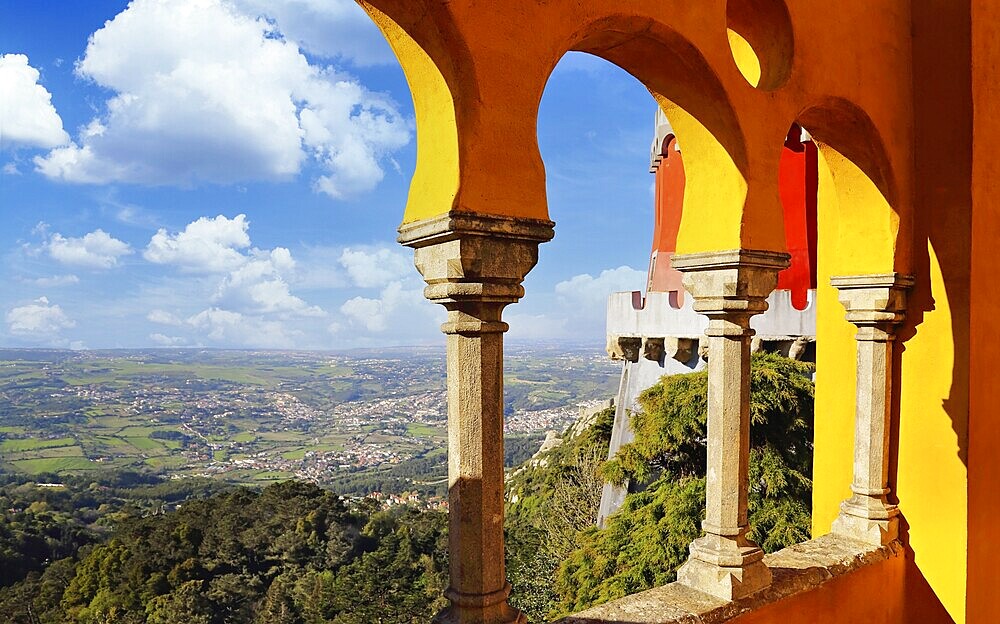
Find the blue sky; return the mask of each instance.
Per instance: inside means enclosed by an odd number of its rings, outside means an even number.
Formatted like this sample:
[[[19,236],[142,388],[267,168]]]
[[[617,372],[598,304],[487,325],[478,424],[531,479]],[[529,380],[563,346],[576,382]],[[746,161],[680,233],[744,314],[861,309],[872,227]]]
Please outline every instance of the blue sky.
[[[0,346],[94,348],[179,346],[324,349],[438,343],[442,311],[423,300],[410,252],[394,242],[414,164],[416,138],[411,99],[403,74],[383,39],[351,0],[0,0]],[[526,282],[527,297],[507,311],[512,340],[603,343],[604,299],[609,292],[642,288],[652,222],[651,175],[647,172],[654,103],[639,83],[616,67],[593,57],[573,53],[562,60],[551,79],[540,109],[539,140],[546,166],[551,217],[557,222],[557,239],[542,246],[540,262]]]

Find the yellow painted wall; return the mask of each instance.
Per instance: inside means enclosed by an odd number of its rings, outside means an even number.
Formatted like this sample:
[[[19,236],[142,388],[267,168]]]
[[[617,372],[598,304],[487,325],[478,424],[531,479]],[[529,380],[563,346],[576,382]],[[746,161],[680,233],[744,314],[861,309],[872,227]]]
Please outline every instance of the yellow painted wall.
[[[734,61],[742,74],[751,86],[757,87],[761,79],[762,71],[760,61],[749,42],[743,37],[735,31],[731,29],[727,29],[727,34],[730,46],[733,53]]]
[[[944,408],[952,392],[952,372],[956,364],[952,325],[952,313],[939,262],[934,250],[928,245],[930,288],[934,308],[925,312],[914,336],[906,341],[901,361],[901,375],[897,481],[895,487],[907,531],[906,537],[917,569],[956,622],[965,622],[967,542],[967,471],[960,452],[960,443],[952,417]],[[926,289],[926,281],[916,289]]]
[[[685,177],[684,206],[712,206],[712,219],[706,219],[703,212],[685,210],[682,214],[675,250],[680,254],[715,249],[722,250],[739,248],[742,214],[747,192],[747,184],[728,152],[710,132],[688,112],[659,94],[653,96],[664,112],[685,155]]]
[[[900,365],[898,455],[896,490],[904,520],[904,535],[910,543],[912,594],[933,594],[954,621],[965,622],[967,491],[966,471],[951,414],[944,407],[951,394],[955,361],[951,311],[941,269],[933,249],[929,249],[928,273],[911,296],[912,302],[933,299],[933,309],[913,311],[920,316],[915,335],[906,341]],[[821,146],[818,215],[818,309],[813,535],[825,534],[839,512],[839,503],[850,495],[854,429],[856,354],[853,326],[844,319],[844,310],[829,282],[831,276],[892,271],[895,230],[899,222],[878,190],[852,163],[827,146]],[[927,622],[949,621],[940,617]]]
[[[851,495],[849,487],[852,480],[856,367],[855,327],[845,320],[845,311],[838,299],[837,290],[830,285],[830,277],[850,273],[838,248],[851,242],[850,238],[840,239],[840,207],[834,180],[825,156],[827,150],[821,150],[818,160],[819,178],[817,216],[818,245],[817,250],[817,354],[813,512],[813,535],[818,536],[829,532],[832,523],[839,513],[839,504]]]
[[[459,173],[458,136],[454,104],[451,92],[440,71],[425,51],[393,20],[370,4],[361,0],[361,4],[386,37],[402,66],[412,95],[418,131],[417,140],[417,159],[403,222],[407,223],[430,218],[452,210],[458,193]]]

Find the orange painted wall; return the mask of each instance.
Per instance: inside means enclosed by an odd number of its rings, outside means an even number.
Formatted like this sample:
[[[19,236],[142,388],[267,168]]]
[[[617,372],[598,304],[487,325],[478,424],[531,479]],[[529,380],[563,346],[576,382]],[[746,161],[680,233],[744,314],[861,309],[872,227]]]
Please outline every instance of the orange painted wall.
[[[912,560],[904,555],[859,570],[849,575],[837,578],[817,588],[786,599],[732,620],[732,624],[785,624],[805,622],[812,624],[935,624],[950,621],[950,617],[932,592],[921,582]]]
[[[732,620],[732,624],[788,624],[802,622],[813,624],[842,624],[846,623],[871,624],[894,624],[911,621],[903,619],[905,599],[902,590],[905,583],[906,563],[903,557],[897,557],[862,569],[846,576],[835,579],[813,590],[786,599]]]
[[[919,281],[901,350],[900,419],[892,460],[910,549],[904,564],[885,565],[875,581],[868,571],[788,603],[799,606],[794,616],[785,606],[754,616],[791,621],[874,621],[869,610],[845,613],[837,603],[869,604],[868,596],[890,606],[880,616],[899,622],[1000,622],[1000,523],[1000,373],[1000,289],[993,284],[1000,273],[1000,157],[1000,106],[1000,2],[994,0],[743,2],[744,7],[787,6],[787,24],[769,21],[753,10],[740,26],[747,42],[765,51],[786,26],[796,43],[786,83],[755,89],[738,69],[726,33],[728,7],[742,4],[735,0],[664,0],[491,3],[472,0],[369,0],[384,13],[380,24],[391,38],[416,95],[419,161],[406,221],[430,218],[453,210],[532,218],[546,217],[544,169],[537,148],[536,113],[549,73],[568,48],[595,54],[620,65],[643,82],[664,109],[690,159],[685,176],[685,208],[675,246],[682,253],[738,248],[782,250],[786,238],[779,205],[781,145],[792,121],[803,123],[821,145],[830,204],[820,207],[820,246],[818,265],[820,328],[813,530],[827,531],[850,481],[853,422],[853,332],[828,282],[829,275],[897,271],[914,274]],[[768,77],[783,60],[764,56],[761,71]]]
[[[973,335],[971,354],[969,446],[969,540],[967,613],[970,624],[1000,623],[1000,522],[1000,351],[1000,290],[996,283],[1000,270],[1000,158],[996,155],[1000,141],[1000,37],[997,32],[1000,21],[1000,3],[990,0],[977,0],[972,3],[972,59],[973,135],[975,139],[972,146],[972,275],[971,324]]]

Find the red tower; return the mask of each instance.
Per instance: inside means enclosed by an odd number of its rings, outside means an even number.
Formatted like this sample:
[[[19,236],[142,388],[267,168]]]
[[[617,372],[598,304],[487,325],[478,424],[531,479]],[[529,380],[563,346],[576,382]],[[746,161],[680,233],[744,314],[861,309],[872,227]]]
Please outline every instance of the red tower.
[[[779,274],[778,289],[791,290],[793,306],[801,310],[808,306],[808,290],[816,288],[817,278],[816,268],[818,163],[816,146],[797,125],[793,125],[785,141],[780,161],[779,178],[780,199],[783,209],[787,250],[791,255],[791,266]],[[683,207],[685,176],[681,150],[672,132],[658,133],[654,146],[651,170],[655,175],[655,216],[652,247],[647,284],[647,292],[670,292],[672,305],[679,307],[683,300],[682,274],[671,267],[670,259],[676,250],[676,243]]]

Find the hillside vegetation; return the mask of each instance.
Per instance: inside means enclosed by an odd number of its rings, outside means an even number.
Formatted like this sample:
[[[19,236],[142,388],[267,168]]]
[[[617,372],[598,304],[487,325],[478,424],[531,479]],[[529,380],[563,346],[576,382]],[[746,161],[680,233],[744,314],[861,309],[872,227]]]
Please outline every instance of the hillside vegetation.
[[[555,617],[676,580],[676,569],[687,559],[689,542],[701,535],[705,496],[707,372],[668,377],[642,394],[639,401],[641,409],[632,415],[635,442],[623,447],[614,460],[604,463],[613,415],[608,410],[585,432],[554,449],[516,477],[508,486],[509,574],[516,590],[511,600],[528,613],[531,622],[545,622]],[[770,353],[753,356],[751,381],[750,536],[769,553],[810,538],[813,414],[812,366]],[[601,486],[605,480],[621,484],[630,482],[633,491],[602,531],[594,527]]]
[[[60,486],[28,482],[24,477],[0,477],[0,571],[0,624],[413,624],[428,622],[446,604],[442,594],[447,585],[447,515],[408,507],[383,508],[368,499],[350,502],[319,486],[290,480],[258,490],[193,480],[168,481],[136,474],[115,477],[70,477]],[[561,443],[512,472],[508,481],[507,550],[508,575],[514,588],[511,601],[536,623],[673,580],[704,515],[706,374],[673,376],[643,393],[632,423],[637,436],[613,461],[605,462],[614,414],[608,409],[564,432]],[[753,358],[751,398],[750,536],[771,552],[809,536],[812,447],[813,391],[810,367],[772,354]],[[594,527],[603,480],[630,482],[633,491],[602,531]]]
[[[0,591],[0,620],[8,624],[65,623],[94,624],[360,624],[380,621],[386,624],[426,622],[443,606],[442,594],[446,584],[446,515],[403,508],[383,512],[372,506],[347,507],[338,497],[311,484],[288,482],[269,486],[259,492],[243,488],[184,504],[179,510],[162,515],[134,518],[121,523],[105,542],[48,565],[41,574],[31,573],[24,581]]]

